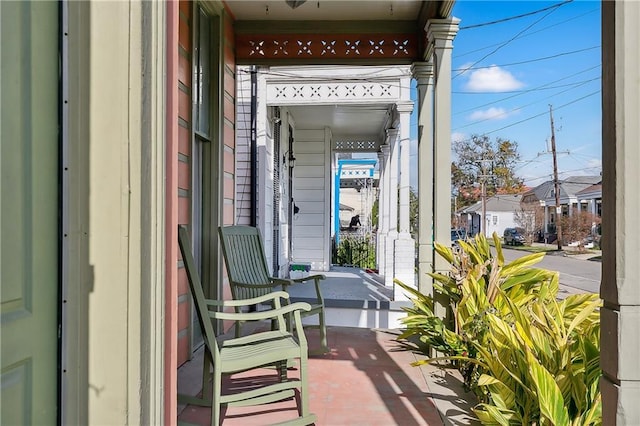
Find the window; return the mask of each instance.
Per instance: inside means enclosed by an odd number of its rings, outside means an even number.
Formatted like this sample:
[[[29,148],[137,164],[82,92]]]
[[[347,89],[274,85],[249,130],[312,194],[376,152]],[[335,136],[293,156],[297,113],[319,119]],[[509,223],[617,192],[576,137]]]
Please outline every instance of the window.
[[[194,61],[195,72],[194,73],[194,128],[197,134],[205,140],[210,140],[210,107],[211,103],[210,99],[211,95],[210,87],[211,81],[211,37],[212,25],[210,16],[200,7],[198,7],[198,12],[197,35],[195,36]]]

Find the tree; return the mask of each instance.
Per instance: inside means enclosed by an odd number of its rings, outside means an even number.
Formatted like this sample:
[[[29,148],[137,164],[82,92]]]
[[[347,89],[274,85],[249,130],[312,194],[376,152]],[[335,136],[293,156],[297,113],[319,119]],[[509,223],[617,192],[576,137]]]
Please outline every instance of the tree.
[[[543,228],[544,224],[544,208],[534,203],[521,203],[521,209],[514,212],[514,222],[523,230],[527,245],[531,245],[535,238],[535,234]]]
[[[379,198],[376,197],[376,198],[373,203],[371,211],[371,222],[374,228],[377,229],[379,224]]]
[[[417,241],[418,237],[419,220],[418,215],[419,204],[418,203],[418,196],[416,191],[411,187],[409,192],[410,198],[410,212],[409,210],[410,218],[410,232],[413,238]]]
[[[563,240],[567,243],[577,242],[578,251],[583,251],[584,247],[585,239],[590,236],[594,237],[598,224],[601,224],[601,218],[589,212],[581,211],[573,212],[572,216],[562,216],[561,221]]]
[[[523,180],[515,174],[515,166],[520,158],[517,142],[498,138],[494,141],[490,140],[488,136],[473,135],[470,139],[454,141],[452,147],[455,159],[451,166],[453,186],[458,189],[459,196],[458,205],[463,206],[469,205],[481,199],[480,183],[485,182],[487,197],[496,194],[519,193],[524,189]]]

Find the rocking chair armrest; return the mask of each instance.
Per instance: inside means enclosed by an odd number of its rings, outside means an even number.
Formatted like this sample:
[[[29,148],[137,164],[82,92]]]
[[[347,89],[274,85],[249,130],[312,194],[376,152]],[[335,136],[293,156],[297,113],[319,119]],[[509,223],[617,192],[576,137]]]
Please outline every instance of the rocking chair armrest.
[[[305,302],[297,302],[275,309],[246,313],[230,312],[223,312],[209,311],[209,316],[214,319],[238,321],[251,321],[277,318],[285,315],[291,312],[300,311],[311,311],[311,305]]]
[[[327,277],[323,274],[315,274],[305,277],[291,280],[295,283],[302,283],[307,281],[314,280],[317,282],[320,280],[324,280]]]
[[[257,304],[261,304],[267,301],[273,300],[278,302],[278,299],[289,299],[289,294],[284,291],[275,291],[268,294],[248,299],[228,300],[221,301],[208,299],[206,301],[207,306],[235,307],[248,306]],[[256,287],[255,285],[250,287]]]
[[[271,277],[270,278],[275,286],[280,285],[282,285],[284,289],[285,287],[294,284],[294,281],[290,279],[285,278],[281,278]]]
[[[321,292],[320,285],[320,280],[326,279],[326,276],[322,274],[317,274],[293,280],[295,284],[299,283],[303,283],[307,281],[313,280],[315,288],[316,293],[319,303],[324,304],[324,300]]]

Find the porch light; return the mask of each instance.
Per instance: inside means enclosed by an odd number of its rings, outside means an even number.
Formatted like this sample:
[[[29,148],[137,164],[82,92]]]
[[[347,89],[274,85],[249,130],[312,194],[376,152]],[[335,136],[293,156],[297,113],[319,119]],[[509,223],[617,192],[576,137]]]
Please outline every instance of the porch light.
[[[295,166],[295,162],[296,158],[294,157],[292,152],[288,151],[283,155],[282,163],[287,165],[287,167],[292,168]]]
[[[285,0],[286,4],[293,9],[295,9],[300,6],[306,2],[306,0]]]

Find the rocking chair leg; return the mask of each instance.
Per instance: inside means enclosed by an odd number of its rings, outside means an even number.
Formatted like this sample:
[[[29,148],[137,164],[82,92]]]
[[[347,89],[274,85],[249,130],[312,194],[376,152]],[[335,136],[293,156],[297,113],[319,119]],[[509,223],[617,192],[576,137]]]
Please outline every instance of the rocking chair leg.
[[[308,359],[304,354],[300,359],[300,378],[301,386],[299,390],[300,400],[299,406],[300,408],[300,416],[304,418],[309,414],[308,394],[307,377],[307,365]]]
[[[212,399],[211,414],[211,426],[219,426],[221,419],[221,408],[220,399],[222,394],[221,375],[220,371],[215,371],[214,374],[215,376],[213,386],[213,392],[214,394]]]
[[[211,398],[211,378],[212,374],[211,371],[211,367],[213,363],[211,354],[205,346],[204,352],[203,363],[202,389],[202,399],[206,400]]]
[[[319,312],[319,323],[320,343],[321,347],[320,350],[324,353],[330,352],[329,351],[326,329],[325,316],[324,311]]]

